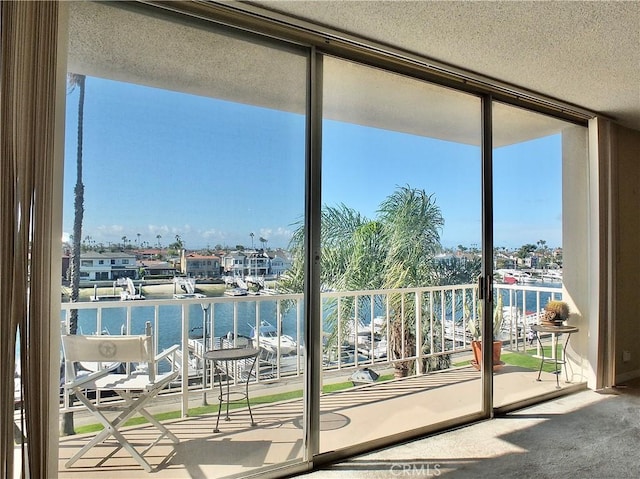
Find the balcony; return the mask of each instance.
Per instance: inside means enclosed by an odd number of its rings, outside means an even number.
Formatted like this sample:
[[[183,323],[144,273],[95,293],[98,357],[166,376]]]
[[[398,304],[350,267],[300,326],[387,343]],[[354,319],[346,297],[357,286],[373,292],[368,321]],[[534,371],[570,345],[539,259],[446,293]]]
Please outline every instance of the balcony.
[[[172,366],[181,368],[181,380],[157,399],[153,413],[173,413],[162,421],[181,441],[175,446],[168,440],[161,441],[144,454],[154,469],[154,477],[186,478],[240,475],[301,460],[303,453],[303,340],[302,295],[279,295],[235,298],[221,297],[196,300],[163,300],[111,303],[76,303],[84,334],[110,329],[122,320],[121,331],[136,334],[145,320],[151,320],[157,333],[159,351],[174,342],[184,351],[191,351],[191,360]],[[472,356],[465,322],[477,312],[473,284],[387,291],[329,292],[322,294],[325,339],[323,374],[324,393],[321,398],[320,453],[415,430],[436,430],[479,416],[482,374],[468,363]],[[494,374],[494,403],[499,407],[584,387],[581,383],[560,381],[560,390],[556,389],[557,376],[545,368],[538,379],[539,345],[528,343],[525,333],[549,298],[561,299],[561,289],[530,286],[495,285],[504,302],[503,355],[506,365]],[[246,339],[248,327],[269,319],[279,336],[288,335],[295,341],[296,349],[283,356],[283,341],[268,344],[258,337],[256,343],[263,348],[260,366],[249,384],[255,427],[250,426],[249,413],[243,406],[233,410],[230,422],[221,422],[220,433],[213,433],[217,415],[217,382],[214,374],[198,359],[199,349],[220,345],[239,345]],[[147,477],[145,473],[126,451],[117,449],[112,441],[95,447],[68,470],[65,461],[94,434],[90,433],[60,438],[60,477],[109,477],[120,472],[129,477]],[[403,347],[392,357],[390,328],[391,308],[399,305],[404,334],[415,334],[416,347]],[[351,386],[350,375],[364,367],[378,371],[381,379],[370,384]],[[124,428],[125,436],[142,445],[151,428],[143,424]],[[76,427],[95,422],[81,409],[63,400],[60,412],[74,410]],[[411,363],[414,373],[402,378],[394,378],[394,364]],[[67,317],[72,304],[62,304],[63,319]],[[519,363],[524,356],[533,367]],[[432,371],[435,364],[447,367]],[[548,338],[542,338],[542,345],[550,344]],[[234,388],[243,387],[233,378]]]

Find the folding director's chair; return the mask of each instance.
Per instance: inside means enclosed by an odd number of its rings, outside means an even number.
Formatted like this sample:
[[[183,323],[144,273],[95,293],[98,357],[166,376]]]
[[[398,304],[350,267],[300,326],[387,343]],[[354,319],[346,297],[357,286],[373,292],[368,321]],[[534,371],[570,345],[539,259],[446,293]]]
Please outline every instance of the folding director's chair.
[[[74,394],[100,422],[105,428],[92,439],[66,463],[66,467],[71,466],[92,447],[113,436],[148,473],[152,468],[142,455],[166,436],[175,443],[179,442],[177,437],[145,410],[145,406],[166,386],[178,377],[179,370],[156,375],[156,361],[175,353],[179,346],[173,346],[156,356],[150,322],[146,322],[146,334],[117,336],[105,335],[86,336],[82,335],[63,335],[62,340],[66,369],[65,389],[68,394]],[[141,452],[137,451],[118,429],[131,417],[138,412],[160,431],[160,435]],[[77,375],[75,362],[122,363],[147,363],[147,368],[142,370],[133,370],[126,374],[115,374],[112,369],[102,369],[83,375]],[[111,404],[97,404],[89,399],[86,394],[86,390],[105,391],[112,391],[118,394],[125,402],[116,401]],[[120,411],[115,419],[110,420],[105,416],[104,411]]]

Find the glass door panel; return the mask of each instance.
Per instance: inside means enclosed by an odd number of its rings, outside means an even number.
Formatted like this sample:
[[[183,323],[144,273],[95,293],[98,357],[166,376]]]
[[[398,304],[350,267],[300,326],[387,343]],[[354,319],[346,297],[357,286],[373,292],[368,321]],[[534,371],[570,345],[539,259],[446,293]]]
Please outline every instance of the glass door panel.
[[[79,289],[74,292],[71,271],[65,281],[62,318],[71,322],[70,296],[78,295],[77,334],[140,334],[146,321],[152,322],[158,351],[178,344],[180,356],[161,365],[161,372],[176,368],[181,378],[154,401],[149,409],[176,435],[180,442],[161,441],[146,454],[153,469],[170,471],[172,477],[226,477],[303,461],[304,320],[302,288],[285,297],[277,294],[278,280],[292,267],[288,251],[294,223],[304,219],[305,128],[307,53],[209,24],[203,25],[94,2],[70,2],[69,71],[72,76],[67,99],[64,211],[65,253],[70,258],[79,257]],[[74,477],[80,468],[113,477],[113,463],[129,478],[143,471],[125,451],[114,453],[113,445],[100,445],[68,468],[65,460],[92,437],[76,435],[60,438],[60,477]],[[256,366],[241,360],[217,369],[203,357],[207,350],[250,346],[261,350]],[[73,410],[75,433],[91,431],[97,421],[76,404],[64,402],[62,415]],[[222,384],[230,387],[231,413],[223,415],[215,432]],[[124,431],[130,437],[140,433],[144,425]],[[83,217],[77,216],[78,204],[83,204]],[[251,412],[243,399],[248,390]]]
[[[502,347],[501,361],[505,366],[494,377],[494,407],[501,407],[570,386],[581,380],[573,377],[564,362],[565,346],[579,338],[568,333],[555,334],[558,330],[537,330],[539,325],[544,325],[550,314],[545,311],[558,301],[571,304],[571,295],[564,278],[563,246],[575,251],[583,248],[584,237],[576,236],[567,243],[563,233],[566,212],[578,211],[571,195],[564,194],[563,173],[569,164],[583,164],[586,157],[585,128],[555,118],[496,102],[493,106],[494,278],[494,335]],[[564,316],[563,325],[572,324]]]
[[[481,99],[421,81],[327,56],[323,66],[322,252],[323,392],[320,403],[320,453],[332,451],[391,436],[457,421],[481,411],[481,372],[474,368],[469,325],[479,314],[475,282],[480,271],[481,235]]]

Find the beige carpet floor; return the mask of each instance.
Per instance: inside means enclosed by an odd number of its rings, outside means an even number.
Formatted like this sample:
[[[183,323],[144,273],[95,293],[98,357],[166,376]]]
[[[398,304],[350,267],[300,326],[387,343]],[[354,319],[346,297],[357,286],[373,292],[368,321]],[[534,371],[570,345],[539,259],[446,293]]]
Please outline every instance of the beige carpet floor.
[[[358,457],[299,476],[306,479],[444,477],[468,479],[497,478],[537,479],[556,478],[566,479],[603,478],[620,479],[640,477],[640,389],[636,383],[609,393],[601,393],[588,390],[533,406],[496,419],[485,421]]]

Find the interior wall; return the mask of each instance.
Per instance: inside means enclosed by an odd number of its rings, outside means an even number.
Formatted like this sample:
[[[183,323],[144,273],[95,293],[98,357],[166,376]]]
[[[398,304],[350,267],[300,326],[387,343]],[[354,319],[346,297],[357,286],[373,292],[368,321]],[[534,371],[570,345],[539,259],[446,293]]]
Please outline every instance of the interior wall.
[[[617,190],[613,199],[617,207],[616,229],[617,237],[616,245],[617,253],[616,259],[614,300],[616,313],[615,350],[616,384],[640,376],[640,295],[637,290],[640,285],[639,249],[640,227],[640,131],[628,129],[614,124],[613,139],[613,152],[617,175],[616,176]]]
[[[592,223],[589,205],[592,200],[592,191],[589,187],[591,170],[590,159],[587,154],[588,140],[587,129],[580,127],[570,127],[562,131],[562,182],[563,196],[562,219],[563,257],[563,299],[568,303],[571,313],[568,324],[579,328],[579,332],[572,335],[567,350],[569,379],[573,382],[587,381],[588,385],[593,388],[595,384],[595,372],[597,368],[592,338],[597,335],[589,335],[598,316],[592,312],[593,306],[589,270],[591,250],[588,240]]]

